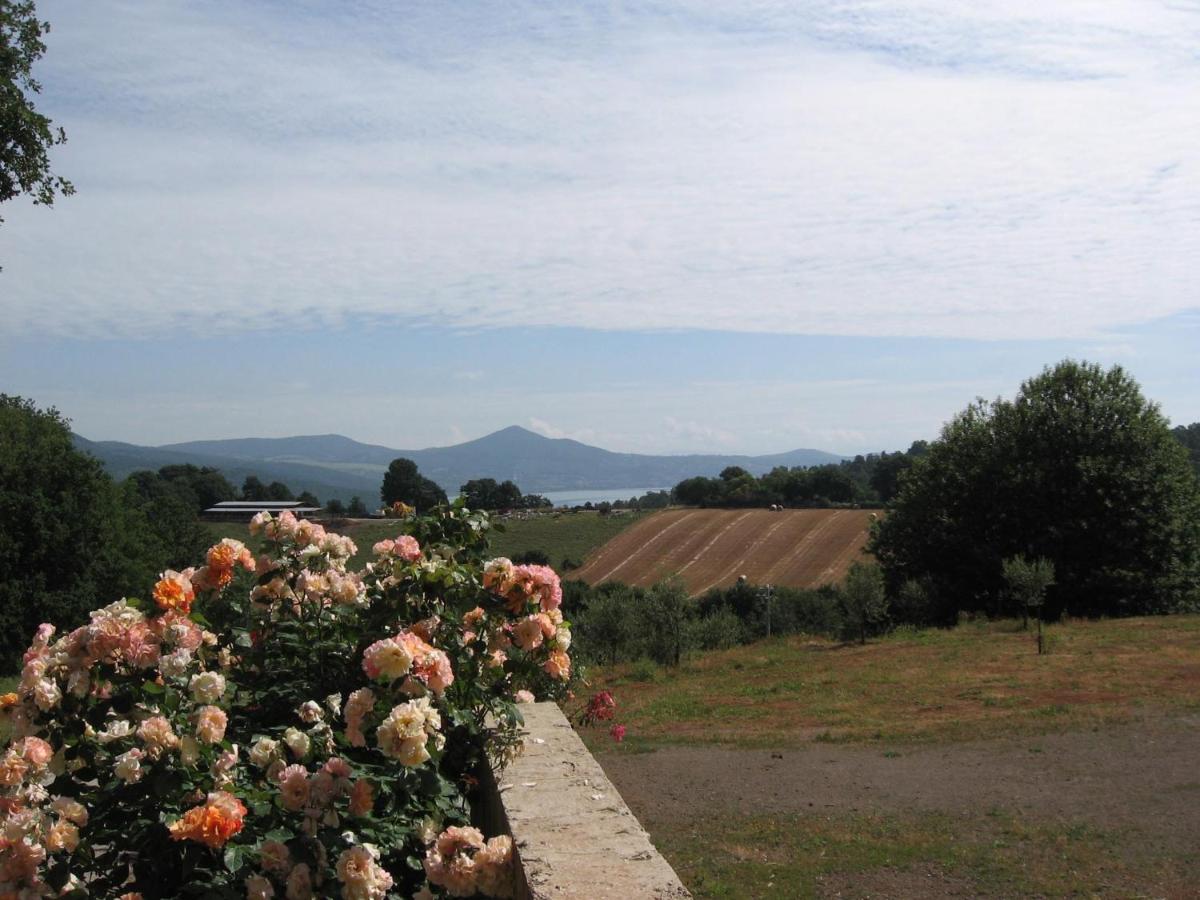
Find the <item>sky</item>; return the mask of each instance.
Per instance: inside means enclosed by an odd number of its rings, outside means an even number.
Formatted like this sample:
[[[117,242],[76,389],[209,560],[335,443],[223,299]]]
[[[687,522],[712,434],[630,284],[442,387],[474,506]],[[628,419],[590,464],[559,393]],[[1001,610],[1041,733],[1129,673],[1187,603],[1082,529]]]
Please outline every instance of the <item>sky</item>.
[[[622,451],[767,453],[808,446],[843,453],[898,449],[927,437],[975,397],[1012,396],[1022,381],[1064,357],[1125,366],[1176,425],[1200,421],[1200,102],[1200,0],[794,0],[668,0],[639,3],[327,2],[38,0],[39,13],[52,23],[37,104],[70,138],[51,158],[78,191],[47,209],[18,199],[0,207],[0,390],[58,407],[85,437],[154,444],[205,438],[330,433],[406,449],[455,443],[513,424]]]

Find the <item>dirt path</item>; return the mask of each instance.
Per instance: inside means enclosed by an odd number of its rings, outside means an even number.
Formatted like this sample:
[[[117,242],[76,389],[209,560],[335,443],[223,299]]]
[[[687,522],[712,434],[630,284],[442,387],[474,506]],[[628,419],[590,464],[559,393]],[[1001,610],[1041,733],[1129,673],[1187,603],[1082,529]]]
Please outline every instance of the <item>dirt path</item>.
[[[1105,728],[1101,731],[1011,738],[966,743],[907,747],[814,745],[775,752],[703,746],[667,747],[647,754],[603,752],[598,759],[636,815],[651,831],[711,816],[838,812],[893,814],[922,810],[977,817],[998,808],[1042,821],[1084,823],[1100,828],[1135,831],[1156,847],[1175,853],[1200,852],[1200,715]]]

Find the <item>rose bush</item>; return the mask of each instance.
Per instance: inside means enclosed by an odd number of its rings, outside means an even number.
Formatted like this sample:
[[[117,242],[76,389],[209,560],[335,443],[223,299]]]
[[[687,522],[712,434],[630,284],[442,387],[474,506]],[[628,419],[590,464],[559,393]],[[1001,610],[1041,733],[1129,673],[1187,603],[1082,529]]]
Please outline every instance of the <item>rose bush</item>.
[[[570,676],[570,629],[561,617],[559,579],[549,568],[485,559],[487,518],[456,505],[429,517],[396,523],[402,534],[374,546],[374,560],[356,572],[346,564],[357,549],[350,540],[288,514],[255,516],[251,530],[262,535],[260,555],[235,540],[220,541],[197,569],[164,572],[145,603],[128,597],[92,613],[89,623],[61,636],[44,624],[27,652],[19,690],[0,699],[11,739],[0,760],[0,892],[3,896],[343,898],[505,896],[512,892],[511,843],[504,835],[489,839],[469,824],[469,799],[479,765],[502,763],[520,744],[518,699],[561,697]]]

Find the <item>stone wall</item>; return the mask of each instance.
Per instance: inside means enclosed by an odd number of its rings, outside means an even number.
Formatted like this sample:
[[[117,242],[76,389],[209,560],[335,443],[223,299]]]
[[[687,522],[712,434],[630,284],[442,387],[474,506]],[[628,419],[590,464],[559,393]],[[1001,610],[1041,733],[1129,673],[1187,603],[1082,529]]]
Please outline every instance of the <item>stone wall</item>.
[[[551,702],[521,706],[528,733],[523,754],[489,784],[482,784],[483,802],[477,812],[480,825],[490,833],[511,833],[518,861],[518,900],[601,900],[605,898],[672,900],[691,897],[670,866],[655,849],[645,832],[557,706]]]

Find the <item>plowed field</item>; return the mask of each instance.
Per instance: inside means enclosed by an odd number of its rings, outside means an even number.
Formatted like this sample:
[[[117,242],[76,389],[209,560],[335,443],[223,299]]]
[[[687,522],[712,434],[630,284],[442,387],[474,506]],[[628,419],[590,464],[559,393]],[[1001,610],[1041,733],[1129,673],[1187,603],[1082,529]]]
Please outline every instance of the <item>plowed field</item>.
[[[851,563],[862,557],[872,513],[868,510],[761,510],[675,509],[654,514],[628,528],[593,553],[572,576],[593,584],[614,581],[646,587],[668,575],[679,574],[693,594],[733,584],[743,573],[752,583],[807,587],[840,581]]]

